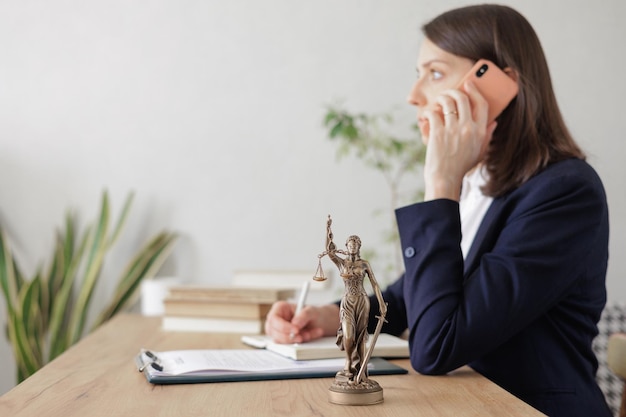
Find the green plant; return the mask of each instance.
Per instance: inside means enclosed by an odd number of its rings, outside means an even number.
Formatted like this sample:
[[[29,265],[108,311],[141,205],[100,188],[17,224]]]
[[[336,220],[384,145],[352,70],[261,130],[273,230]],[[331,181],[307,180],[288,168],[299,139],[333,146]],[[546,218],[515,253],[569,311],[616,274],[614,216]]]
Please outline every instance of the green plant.
[[[408,173],[417,173],[424,164],[425,150],[417,123],[410,126],[413,136],[409,138],[401,138],[391,132],[394,127],[394,118],[390,113],[378,114],[352,113],[337,105],[332,105],[327,107],[323,125],[328,129],[328,137],[338,143],[337,156],[340,159],[352,153],[366,164],[365,165],[382,173],[390,191],[388,210],[384,210],[389,216],[390,228],[385,237],[386,241],[394,244],[394,253],[393,260],[387,268],[389,272],[395,275],[399,274],[403,268],[397,232],[393,212],[406,199],[415,201],[423,198],[423,190],[419,187],[415,187],[417,180],[413,183],[413,192],[405,196],[401,191],[402,181]]]
[[[0,284],[5,298],[7,315],[6,333],[13,350],[17,365],[17,381],[21,382],[75,343],[86,333],[88,312],[107,252],[117,240],[126,220],[132,201],[132,192],[127,198],[113,230],[109,231],[111,221],[109,198],[106,190],[102,197],[98,221],[86,229],[79,240],[75,225],[75,217],[71,212],[66,215],[64,229],[57,232],[50,265],[45,273],[40,266],[31,280],[25,279],[12,252],[5,231],[0,227]],[[175,234],[163,231],[151,238],[133,257],[119,278],[112,299],[92,324],[92,329],[106,321],[130,303],[142,279],[154,276],[169,254],[176,238]]]

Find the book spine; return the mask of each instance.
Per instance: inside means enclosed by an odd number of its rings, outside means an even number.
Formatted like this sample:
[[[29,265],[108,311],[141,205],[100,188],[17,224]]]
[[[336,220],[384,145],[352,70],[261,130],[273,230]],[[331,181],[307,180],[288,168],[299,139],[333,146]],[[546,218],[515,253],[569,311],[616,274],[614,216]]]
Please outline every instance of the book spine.
[[[264,320],[243,320],[231,319],[209,318],[183,317],[164,316],[162,320],[162,327],[164,331],[198,332],[217,333],[257,334],[262,334],[264,330]]]
[[[243,293],[239,294],[233,293],[232,294],[216,293],[206,290],[195,290],[179,289],[171,288],[168,297],[171,299],[175,299],[194,300],[206,302],[210,301],[215,302],[247,303],[254,304],[264,303],[269,304],[282,300],[286,300],[294,296],[295,292],[290,290],[289,292],[273,294],[255,294]]]
[[[227,303],[206,301],[175,299],[166,298],[164,301],[164,312],[166,316],[205,317],[233,319],[264,319],[271,308],[272,304]]]

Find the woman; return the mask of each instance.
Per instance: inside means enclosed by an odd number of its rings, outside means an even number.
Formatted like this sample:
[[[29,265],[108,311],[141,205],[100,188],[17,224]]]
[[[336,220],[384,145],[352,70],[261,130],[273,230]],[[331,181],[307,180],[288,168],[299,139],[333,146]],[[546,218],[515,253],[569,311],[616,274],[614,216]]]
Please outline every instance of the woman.
[[[466,364],[549,416],[611,416],[594,376],[598,365],[591,346],[606,298],[605,280],[608,257],[608,212],[603,185],[570,135],[557,106],[544,54],[534,31],[524,17],[509,7],[494,5],[463,7],[440,15],[422,28],[425,36],[417,61],[418,77],[410,93],[409,102],[417,107],[418,119],[428,149],[424,169],[425,201],[395,211],[404,254],[405,274],[382,293],[388,305],[386,333],[398,334],[408,328],[412,366],[422,374],[444,374]],[[487,121],[487,103],[470,81],[460,89],[454,88],[477,59],[491,60],[518,83],[519,94],[494,122]],[[296,331],[300,342],[332,333],[334,305],[305,309],[295,318],[290,305],[276,304],[268,317],[266,331],[277,340],[285,341],[285,332]]]

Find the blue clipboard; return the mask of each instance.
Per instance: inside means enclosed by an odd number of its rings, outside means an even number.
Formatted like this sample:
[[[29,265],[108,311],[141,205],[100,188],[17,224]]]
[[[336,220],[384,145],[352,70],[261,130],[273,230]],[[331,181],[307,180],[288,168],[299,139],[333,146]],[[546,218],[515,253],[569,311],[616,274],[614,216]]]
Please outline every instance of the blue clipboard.
[[[295,360],[293,369],[287,369],[264,371],[196,370],[192,372],[180,374],[169,374],[163,370],[157,355],[143,349],[135,358],[135,363],[138,370],[143,373],[149,383],[156,384],[183,384],[225,382],[254,381],[297,379],[333,377],[342,368],[335,366],[308,367],[304,369],[299,369]],[[382,358],[376,357],[369,361],[368,371],[369,375],[407,374],[407,370]],[[266,351],[255,351],[260,355],[274,354]]]

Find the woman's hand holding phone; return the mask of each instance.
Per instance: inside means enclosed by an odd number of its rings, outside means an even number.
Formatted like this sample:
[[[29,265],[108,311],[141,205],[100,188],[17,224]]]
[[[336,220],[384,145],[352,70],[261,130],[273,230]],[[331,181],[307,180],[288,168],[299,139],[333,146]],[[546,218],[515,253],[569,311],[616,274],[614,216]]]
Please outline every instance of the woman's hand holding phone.
[[[430,200],[438,198],[446,198],[458,201],[463,177],[471,169],[482,160],[488,144],[497,125],[495,121],[488,123],[488,103],[471,81],[466,81],[464,92],[459,89],[448,90],[436,99],[440,109],[425,111],[424,115],[429,121],[430,129],[424,170],[425,186],[425,200]]]

